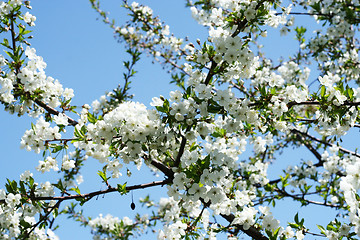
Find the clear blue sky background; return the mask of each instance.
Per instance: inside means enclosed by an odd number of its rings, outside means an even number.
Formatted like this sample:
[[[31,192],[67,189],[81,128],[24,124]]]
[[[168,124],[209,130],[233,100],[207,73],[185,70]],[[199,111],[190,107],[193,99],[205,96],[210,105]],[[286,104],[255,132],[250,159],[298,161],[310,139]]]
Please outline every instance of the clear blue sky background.
[[[38,55],[43,57],[47,64],[46,73],[61,82],[63,86],[73,88],[75,93],[73,104],[80,106],[93,101],[122,82],[122,61],[128,58],[120,44],[114,39],[112,30],[101,21],[97,20],[98,15],[86,0],[73,1],[69,0],[58,0],[48,1],[34,0],[30,3],[34,9],[29,12],[37,17],[36,25],[33,29],[34,39],[30,40]],[[20,139],[33,120],[26,116],[20,118],[1,111],[0,116],[2,120],[1,128],[0,149],[2,153],[0,175],[0,189],[6,178],[18,180],[20,174],[26,170],[34,171],[42,156],[19,149]],[[189,36],[192,41],[198,38],[205,39],[207,31],[196,23],[191,17],[190,10],[184,7],[184,1],[166,0],[139,1],[153,8],[155,15],[160,15],[161,19],[170,25],[170,29],[176,36],[181,37]],[[152,97],[162,95],[167,96],[170,90],[177,88],[169,83],[170,77],[159,64],[152,65],[150,60],[144,56],[142,62],[135,67],[139,72],[133,82],[131,92],[135,94],[134,100],[141,102],[149,106]],[[129,206],[131,199],[130,195],[124,196],[114,193],[97,200],[94,199],[85,204],[85,214],[95,217],[101,212],[105,215],[109,213],[120,218],[134,215]],[[270,43],[266,48],[271,56],[277,57],[281,55],[288,56],[287,51],[296,47],[296,42],[292,40],[292,36],[279,39],[279,34],[269,30],[269,39]],[[56,234],[62,239],[91,239],[90,229],[85,229],[70,220],[60,219],[60,227]],[[83,192],[104,189],[96,173],[100,166],[96,160],[89,159],[82,172],[85,182],[79,187]],[[285,224],[299,209],[304,216],[314,212],[314,209],[305,210],[296,205],[285,202],[274,215]],[[127,18],[120,8],[121,1],[115,0],[105,0],[103,4],[103,9],[111,12],[111,16],[115,18],[119,24],[124,22]],[[119,184],[128,180],[128,185],[142,183],[154,180],[153,175],[134,172],[133,179],[121,178]],[[139,190],[134,192],[135,201],[141,197],[145,197],[148,192],[155,194],[155,200],[167,192],[159,187],[148,190]],[[290,161],[298,155],[290,152],[284,155],[282,166],[287,165],[286,161]],[[38,182],[48,179],[54,179],[52,172],[42,175],[36,174]],[[299,154],[304,158],[312,159],[310,154]],[[145,213],[138,204],[137,208],[141,213]],[[311,221],[315,222],[317,218],[312,217]]]

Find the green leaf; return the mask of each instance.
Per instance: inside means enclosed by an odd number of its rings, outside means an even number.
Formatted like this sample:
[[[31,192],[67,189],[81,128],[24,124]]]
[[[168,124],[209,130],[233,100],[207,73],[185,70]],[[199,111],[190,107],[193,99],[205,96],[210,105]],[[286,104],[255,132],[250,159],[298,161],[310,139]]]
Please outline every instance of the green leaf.
[[[289,223],[289,226],[296,229],[299,229],[299,225],[294,223]]]
[[[31,177],[30,177],[28,182],[30,187],[33,187],[35,182],[33,178]]]
[[[97,119],[93,114],[89,113],[88,112],[87,117],[89,122],[95,124],[97,120]]]
[[[14,181],[12,181],[8,179],[7,180],[7,184],[5,185],[8,192],[10,193],[14,193],[14,194],[18,192],[17,182],[13,180]]]
[[[4,38],[2,43],[0,44],[2,45],[10,49],[11,49],[9,43],[8,39]]]
[[[53,148],[52,153],[56,153],[62,150],[63,148],[63,146],[57,145],[56,145],[51,148]]]
[[[196,143],[195,140],[190,147],[189,152],[190,150],[190,152],[195,150],[199,147]]]
[[[169,111],[170,105],[168,100],[166,99],[164,99],[163,106],[156,106],[156,109],[161,112],[166,113],[170,112]]]
[[[326,87],[325,86],[321,86],[321,90],[320,95],[322,98],[325,97],[326,91]]]
[[[84,130],[83,132],[82,130],[84,129],[80,129],[80,131],[76,126],[74,129],[74,135],[77,139],[78,140],[84,140],[85,136]]]
[[[226,134],[226,130],[221,128],[216,127],[215,130],[211,135],[216,138],[220,137],[224,137]]]
[[[123,183],[125,184],[117,184],[117,191],[122,195],[124,195],[128,193],[127,188],[126,190],[126,186],[127,182]]]
[[[77,198],[75,198],[75,200],[80,202],[80,206],[83,206],[87,201],[85,198],[81,197]]]
[[[74,191],[78,194],[81,195],[80,188],[79,190],[78,186],[75,187],[70,189],[70,190]]]
[[[106,182],[109,178],[108,179],[105,171],[98,171],[98,175],[101,177],[104,182]]]
[[[298,213],[294,216],[294,219],[295,223],[299,224],[297,223],[299,223],[298,214]]]
[[[322,234],[325,234],[325,230],[323,226],[319,225],[316,226],[320,229],[320,230]]]
[[[346,91],[347,95],[351,101],[352,99],[353,101],[353,96],[354,92],[353,89],[347,86],[346,89],[347,87]]]
[[[61,178],[60,180],[59,178],[58,183],[54,184],[51,184],[56,187],[61,191],[64,191],[66,189],[64,187]]]
[[[281,228],[280,226],[279,228],[278,228],[275,230],[273,235],[274,239],[277,239],[277,237]]]
[[[26,229],[26,228],[30,228],[31,226],[31,224],[23,220],[20,220],[20,224],[22,227]]]
[[[16,60],[14,55],[10,52],[9,51],[5,51],[9,57],[15,61]]]

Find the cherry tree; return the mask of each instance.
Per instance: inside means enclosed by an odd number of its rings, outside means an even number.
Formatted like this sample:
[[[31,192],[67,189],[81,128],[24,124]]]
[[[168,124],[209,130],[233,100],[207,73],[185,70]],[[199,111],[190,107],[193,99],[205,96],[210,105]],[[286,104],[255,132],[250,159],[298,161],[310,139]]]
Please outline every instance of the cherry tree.
[[[0,31],[4,55],[0,55],[0,101],[7,112],[29,119],[29,128],[20,140],[21,148],[37,153],[41,159],[32,170],[25,170],[18,179],[9,179],[0,193],[0,239],[56,239],[57,217],[63,215],[88,227],[96,239],[127,239],[135,237],[144,238],[149,229],[154,231],[158,239],[310,239],[314,238],[343,239],[358,239],[360,235],[359,189],[360,185],[360,155],[352,144],[346,142],[345,134],[356,134],[359,127],[358,108],[360,102],[358,40],[360,16],[360,3],[356,0],[296,0],[283,2],[275,0],[189,0],[184,2],[195,20],[208,31],[208,37],[193,42],[173,35],[169,26],[153,13],[151,8],[136,2],[121,1],[128,18],[118,24],[97,0],[90,0],[91,6],[107,26],[113,29],[116,39],[125,46],[129,59],[124,61],[123,82],[113,90],[91,103],[76,106],[71,103],[75,93],[71,88],[62,87],[61,81],[45,74],[46,62],[31,45],[31,30],[36,27],[36,16],[32,15],[30,1],[11,0],[0,3],[1,26]],[[140,200],[142,206],[150,209],[152,214],[137,214],[133,220],[127,216],[86,216],[87,201],[114,192],[125,196],[138,189],[150,189],[160,186],[165,189],[163,198],[155,202],[149,194]],[[169,78],[174,90],[169,93],[170,98],[155,95],[149,106],[132,100],[131,84],[136,77],[136,65],[145,54],[170,73]],[[309,217],[290,213],[286,221],[280,221],[273,212],[282,201],[296,202],[304,208],[313,207],[335,211],[336,217],[321,225],[308,226]],[[267,57],[264,46],[271,45],[267,35],[275,31],[296,37],[297,47],[278,60]],[[106,185],[105,189],[83,192],[82,170],[89,160],[97,160],[101,165],[95,178]],[[153,181],[130,185],[124,180],[132,176],[132,171],[150,171],[154,173]],[[276,165],[284,152],[289,150],[310,153],[309,158],[294,156],[284,164]],[[56,181],[38,182],[33,172],[51,172],[58,177]],[[302,26],[299,17],[313,19],[314,26]],[[270,170],[272,165],[281,166],[280,175],[273,175]],[[138,210],[133,201],[128,207]],[[317,29],[311,33],[306,27]]]

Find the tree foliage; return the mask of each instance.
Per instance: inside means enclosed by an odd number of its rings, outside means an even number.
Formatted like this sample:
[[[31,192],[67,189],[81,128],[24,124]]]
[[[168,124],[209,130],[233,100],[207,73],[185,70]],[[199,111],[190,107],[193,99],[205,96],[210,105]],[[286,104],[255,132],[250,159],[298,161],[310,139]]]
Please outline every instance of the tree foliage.
[[[72,105],[73,90],[62,86],[60,82],[45,74],[46,63],[31,46],[31,30],[35,25],[36,17],[31,14],[29,1],[11,0],[0,3],[0,23],[1,43],[6,53],[0,56],[0,101],[6,110],[19,116],[29,115],[35,119],[21,140],[21,147],[41,155],[43,159],[35,169],[40,172],[58,171],[62,175],[56,182],[38,182],[29,170],[20,175],[20,179],[8,180],[4,189],[0,189],[0,239],[56,239],[57,216],[65,215],[89,228],[96,239],[127,239],[142,236],[149,228],[156,232],[158,239],[215,239],[219,236],[225,236],[229,239],[239,239],[245,236],[252,239],[301,239],[315,237],[334,239],[357,239],[360,235],[359,195],[360,181],[360,155],[343,140],[343,136],[359,127],[360,88],[359,87],[360,65],[358,52],[359,42],[360,2],[353,0],[295,0],[291,2],[274,0],[213,0],[185,1],[186,6],[196,21],[208,30],[208,37],[191,42],[171,34],[170,29],[149,7],[124,0],[121,5],[128,13],[126,21],[118,25],[100,5],[100,1],[90,0],[91,5],[105,24],[112,28],[117,39],[125,46],[129,59],[124,61],[123,81],[113,90],[91,104],[84,103],[81,107]],[[167,187],[167,195],[158,202],[152,200],[151,195],[140,200],[141,205],[150,209],[152,214],[137,214],[135,218],[107,216],[86,217],[86,206],[90,199],[113,192],[126,195],[137,189],[150,189],[157,186]],[[155,95],[148,109],[144,104],[132,101],[131,84],[136,78],[136,65],[144,54],[149,56],[171,74],[169,81],[175,86],[169,98]],[[301,206],[333,209],[338,214],[326,225],[308,226],[306,217],[299,213],[288,218],[290,222],[280,222],[272,212],[283,200],[298,202]],[[274,29],[295,37],[298,48],[279,60],[268,58],[262,48],[263,44],[271,45],[271,41],[266,41],[268,32]],[[97,159],[102,166],[96,176],[107,188],[83,193],[81,171],[89,158]],[[290,159],[279,176],[275,176],[268,170],[288,148],[311,153],[311,159],[302,160],[301,155]],[[130,165],[135,165],[141,171],[150,170],[160,176],[152,181],[129,185],[121,176],[126,174],[131,177]],[[297,17],[315,19],[317,31],[310,33],[306,26],[297,25]],[[136,204],[132,199],[131,208],[137,210]]]

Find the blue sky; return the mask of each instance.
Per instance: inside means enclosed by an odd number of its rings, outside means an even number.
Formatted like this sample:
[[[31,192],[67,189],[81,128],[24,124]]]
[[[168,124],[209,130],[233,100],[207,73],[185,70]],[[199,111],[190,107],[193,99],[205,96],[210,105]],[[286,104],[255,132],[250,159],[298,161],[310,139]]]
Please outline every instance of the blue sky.
[[[46,73],[61,82],[64,87],[73,88],[75,93],[73,104],[80,106],[93,101],[122,82],[122,62],[128,57],[121,46],[113,37],[113,31],[100,20],[97,20],[98,16],[86,0],[73,1],[69,0],[57,0],[49,1],[33,0],[31,3],[34,9],[29,12],[37,17],[33,31],[34,39],[30,40],[38,55],[43,57],[47,64]],[[0,176],[0,182],[2,186],[6,178],[18,180],[20,174],[26,170],[30,170],[35,173],[35,168],[42,156],[19,149],[20,139],[33,120],[26,116],[20,118],[1,111],[0,116],[3,122],[1,128],[0,149],[2,153]],[[131,86],[131,92],[135,94],[134,100],[149,105],[152,97],[161,95],[168,96],[169,91],[177,88],[173,85],[169,85],[170,77],[159,64],[153,65],[150,60],[144,56],[140,63],[135,67],[138,72]],[[161,19],[170,25],[170,31],[179,37],[189,36],[193,40],[206,37],[206,30],[198,25],[191,17],[190,11],[184,7],[184,1],[164,0],[139,1],[153,8],[155,15],[160,15]],[[135,215],[130,208],[131,196],[120,196],[117,192],[96,200],[92,200],[85,205],[85,214],[95,216],[99,213],[109,213],[119,217]],[[55,233],[63,239],[90,239],[90,230],[78,227],[76,223],[60,219],[60,229]],[[99,165],[96,160],[90,159],[83,171],[85,183],[79,187],[84,191],[95,191],[103,188],[96,173]],[[270,31],[268,40],[272,42],[265,48],[272,56],[276,57],[296,46],[294,41],[290,44],[284,46],[284,39],[279,40],[279,33]],[[103,9],[110,12],[113,17],[120,23],[127,19],[120,7],[121,1],[107,0],[103,4]],[[153,175],[134,172],[133,178],[119,181],[128,181],[128,185],[142,183],[154,179]],[[278,213],[280,218],[285,218],[289,211],[299,211],[298,205],[290,205],[286,203]],[[159,187],[149,190],[157,199],[166,192]],[[147,190],[136,190],[134,194],[134,201],[147,194]],[[289,161],[297,154],[289,153],[282,161]],[[49,178],[51,174],[39,175],[39,181]],[[302,157],[310,157],[308,154]],[[287,38],[290,42],[292,37]]]

